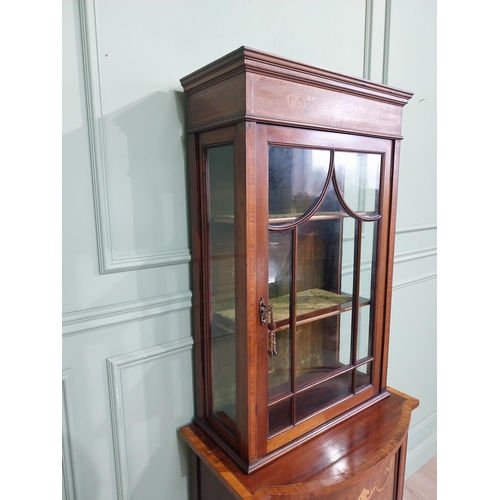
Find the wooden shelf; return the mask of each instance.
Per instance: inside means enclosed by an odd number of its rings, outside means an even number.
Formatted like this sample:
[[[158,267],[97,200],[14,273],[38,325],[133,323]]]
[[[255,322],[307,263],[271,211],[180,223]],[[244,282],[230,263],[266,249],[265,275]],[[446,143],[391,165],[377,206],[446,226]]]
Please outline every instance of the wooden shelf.
[[[311,314],[315,315],[325,311],[332,310],[333,307],[337,309],[343,304],[350,303],[352,299],[350,296],[345,296],[321,289],[312,289],[303,291],[297,293],[296,302],[296,312],[298,320],[303,317]],[[278,323],[287,319],[288,323],[290,298],[289,295],[268,299],[273,306],[273,313],[275,322]]]
[[[299,213],[295,214],[269,214],[269,224],[274,225],[292,223],[300,219],[304,216],[304,213]],[[348,217],[347,213],[341,212],[317,212],[308,220],[313,221],[341,219]]]
[[[311,289],[303,291],[297,293],[296,306],[297,324],[328,315],[333,314],[342,310],[349,310],[352,306],[352,296],[343,295],[321,289]],[[289,308],[290,298],[288,294],[270,299],[270,302],[273,306],[273,316],[278,328],[289,324]],[[214,316],[214,321],[222,327],[227,329],[230,325],[234,325],[235,317],[235,309],[228,309],[219,311]],[[365,305],[369,303],[368,299],[360,298],[360,306]]]
[[[302,218],[304,214],[302,213],[298,213],[296,214],[269,214],[268,224],[272,225],[279,225],[292,223]],[[309,220],[312,221],[330,220],[343,219],[349,217],[349,215],[343,212],[320,212],[313,215]],[[234,224],[234,215],[225,215],[212,217],[210,221],[214,223],[229,224]],[[359,216],[366,217],[377,215],[377,212],[356,212]]]
[[[269,214],[269,224],[275,225],[276,224],[284,224],[293,222],[303,217],[304,213],[298,213],[294,214],[290,213],[291,214]],[[341,212],[321,212],[313,215],[309,220],[325,220],[342,219],[349,216],[345,213]],[[234,215],[225,215],[223,216],[216,216],[211,218],[211,222],[227,224],[234,224]]]

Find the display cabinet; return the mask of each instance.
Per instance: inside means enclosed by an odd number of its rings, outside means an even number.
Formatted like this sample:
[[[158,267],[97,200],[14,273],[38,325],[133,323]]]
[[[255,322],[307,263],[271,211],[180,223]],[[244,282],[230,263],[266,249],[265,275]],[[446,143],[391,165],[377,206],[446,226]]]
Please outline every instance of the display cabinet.
[[[190,169],[196,388],[196,414],[193,426],[219,448],[245,473],[251,473],[326,432],[331,433],[392,395],[386,387],[398,168],[403,107],[411,97],[411,93],[243,47],[180,80],[187,96],[187,131]]]

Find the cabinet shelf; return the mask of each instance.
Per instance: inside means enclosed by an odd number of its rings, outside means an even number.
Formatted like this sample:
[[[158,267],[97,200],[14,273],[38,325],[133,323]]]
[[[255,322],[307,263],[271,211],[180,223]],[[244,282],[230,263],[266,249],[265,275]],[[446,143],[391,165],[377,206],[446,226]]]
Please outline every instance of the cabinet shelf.
[[[271,225],[276,225],[292,223],[303,217],[304,213],[299,213],[295,214],[270,214],[267,222]],[[343,212],[318,212],[309,218],[310,221],[333,220],[343,219],[349,217],[349,215]],[[222,215],[220,216],[215,216],[211,218],[211,223],[230,224],[234,224],[234,215]],[[358,215],[362,217],[370,217],[378,214],[376,212],[357,212]]]
[[[269,214],[269,224],[274,225],[281,224],[292,223],[303,217],[304,213],[298,213],[294,214]],[[348,217],[347,213],[341,212],[316,212],[309,220],[315,221],[326,220],[342,219]]]
[[[270,214],[268,220],[271,225],[279,224],[290,223],[295,221],[303,216],[303,213],[291,214]],[[309,220],[317,221],[320,220],[325,220],[342,219],[348,217],[347,213],[340,212],[321,212],[313,215]],[[224,215],[222,216],[215,216],[211,218],[211,222],[226,224],[234,224],[234,215]]]
[[[299,325],[317,319],[333,315],[352,308],[352,297],[349,295],[343,295],[317,288],[299,292],[297,293],[296,308],[296,324]],[[273,316],[277,326],[277,329],[281,329],[289,325],[290,299],[290,295],[283,295],[268,300],[273,306]],[[235,311],[233,308],[216,312],[214,315],[214,322],[218,324],[221,328],[234,331]],[[369,304],[369,299],[361,297],[359,303],[360,307]]]

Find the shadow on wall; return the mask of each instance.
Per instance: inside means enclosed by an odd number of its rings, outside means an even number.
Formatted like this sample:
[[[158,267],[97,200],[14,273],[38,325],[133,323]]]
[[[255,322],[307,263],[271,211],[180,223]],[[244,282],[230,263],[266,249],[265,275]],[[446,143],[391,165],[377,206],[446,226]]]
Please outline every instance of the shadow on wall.
[[[186,217],[186,156],[184,144],[184,122],[185,110],[184,95],[178,91],[171,90],[167,92],[157,92],[116,112],[106,116],[107,165],[106,170],[109,190],[110,216],[113,241],[118,252],[125,255],[141,255],[172,250],[172,246],[182,247],[180,243],[175,243],[176,236],[185,233]],[[124,217],[124,210],[128,212],[129,217]],[[126,135],[126,145],[122,136]]]
[[[157,92],[103,117],[102,122],[104,131],[105,159],[97,158],[98,180],[101,195],[99,200],[100,214],[94,224],[109,226],[109,245],[113,260],[141,258],[179,252],[188,253],[189,245],[188,217],[187,164],[184,127],[186,110],[185,93],[176,89],[163,92]],[[64,253],[66,273],[77,273],[84,272],[83,264],[89,260],[89,230],[89,220],[89,211],[94,211],[88,199],[93,189],[84,185],[90,180],[89,139],[86,127],[81,127],[63,135],[62,143],[65,165],[63,196],[72,197],[62,202],[67,209],[63,215],[68,220],[64,226],[71,250]],[[138,294],[150,295],[151,282],[141,283],[143,273],[138,273]],[[120,298],[120,290],[105,290],[115,303]],[[94,274],[99,274],[96,258],[91,257]],[[103,215],[102,204],[106,204],[109,215],[105,220]],[[102,189],[105,180],[106,190]],[[88,265],[84,271],[89,272]]]

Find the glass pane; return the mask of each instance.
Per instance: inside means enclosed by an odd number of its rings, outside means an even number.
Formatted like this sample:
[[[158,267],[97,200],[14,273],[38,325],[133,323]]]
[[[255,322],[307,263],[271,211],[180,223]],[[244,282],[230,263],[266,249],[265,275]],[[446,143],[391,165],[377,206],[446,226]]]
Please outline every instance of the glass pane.
[[[357,356],[357,361],[371,355],[371,349],[372,339],[370,327],[370,321],[371,305],[366,305],[368,306],[361,307],[359,311],[358,322],[358,333]]]
[[[290,297],[291,267],[292,231],[280,231],[282,232],[269,231],[269,268],[268,272],[269,292],[269,301],[274,304],[273,299],[282,296]],[[274,311],[274,320],[279,321],[289,316],[289,300],[287,299],[278,311],[277,305]]]
[[[296,419],[300,420],[323,408],[328,406],[350,395],[352,382],[352,371],[344,373],[301,392],[296,395]]]
[[[363,388],[368,386],[371,384],[372,362],[369,362],[357,368],[356,373],[356,392],[358,392]]]
[[[335,175],[342,191],[344,200],[353,212],[362,213],[374,214],[378,213],[378,207],[380,180],[381,164],[381,154],[336,151],[334,156],[335,170]]]
[[[375,260],[377,231],[378,225],[378,221],[373,222],[362,222],[361,262],[360,279],[360,296],[368,299],[372,298],[374,284],[373,281],[373,273],[374,271],[373,264]]]
[[[296,285],[297,293],[297,317],[309,316],[322,310],[326,313],[328,309],[334,308],[338,310],[340,305],[350,301],[350,297],[341,297],[339,279],[341,271],[341,263],[339,250],[342,219],[329,219],[316,221],[310,220],[299,225],[297,229],[298,233]]]
[[[297,387],[303,386],[317,379],[328,375],[341,366],[339,362],[338,343],[338,316],[336,315],[297,326],[296,339],[296,381]]]
[[[212,415],[234,436],[236,432],[236,398],[235,311],[235,259],[234,236],[234,180],[233,145],[207,148],[208,170],[209,219],[208,223],[210,240],[211,311],[212,395]]]
[[[297,292],[316,288],[325,289],[325,274],[327,267],[337,256],[334,250],[335,235],[335,229],[338,230],[338,226],[332,226],[331,222],[335,223],[339,221],[307,221],[298,227],[299,244],[297,249],[298,253],[297,264]],[[330,278],[333,273],[329,272],[327,278]]]
[[[317,212],[316,212],[318,216],[326,217],[329,216],[335,216],[339,217],[346,216],[346,213],[339,201],[332,182],[330,182],[327,192]]]
[[[318,150],[298,148],[271,146],[269,150],[269,211],[271,224],[284,224],[292,222],[308,211],[318,200],[327,180],[330,161],[330,152],[325,150]]]
[[[340,324],[340,330],[339,361],[342,366],[351,365],[351,354],[352,332],[352,311],[351,310],[341,313],[339,318]]]
[[[361,254],[360,287],[360,304],[365,304],[373,301],[374,279],[374,267],[376,248],[378,221],[373,222],[363,222],[362,231]],[[357,360],[371,355],[372,343],[371,318],[371,305],[360,307],[358,321],[358,331]]]
[[[236,399],[235,368],[235,337],[234,330],[228,331],[217,327],[215,317],[212,326],[213,398],[213,416],[218,420],[231,432],[235,431],[236,413],[235,403]]]
[[[348,296],[352,296],[353,292],[354,254],[354,240],[355,220],[351,218],[345,218],[342,222],[342,251],[341,274],[341,294]]]
[[[269,407],[269,427],[268,434],[271,435],[276,433],[292,425],[292,400],[293,399],[289,398],[284,400]]]
[[[290,331],[287,327],[287,329],[275,332],[276,340],[276,348],[278,355],[269,359],[269,400],[290,392],[291,392],[291,352]]]

